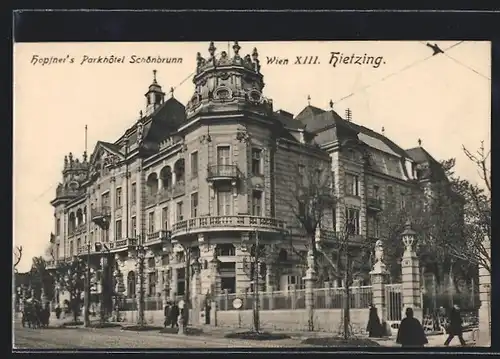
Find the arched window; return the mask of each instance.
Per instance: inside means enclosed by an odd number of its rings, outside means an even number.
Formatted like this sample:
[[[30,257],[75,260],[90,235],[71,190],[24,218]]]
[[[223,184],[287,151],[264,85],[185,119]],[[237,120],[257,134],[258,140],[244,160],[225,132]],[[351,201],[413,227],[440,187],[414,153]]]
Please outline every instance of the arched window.
[[[286,250],[285,249],[281,249],[278,255],[279,260],[283,262],[286,262],[287,260],[288,254]]]
[[[163,188],[167,189],[171,187],[172,183],[172,172],[170,166],[164,166],[160,172],[160,179],[162,182]]]
[[[158,177],[156,173],[152,173],[148,176],[147,180],[148,194],[151,195],[155,195],[158,191]]]
[[[82,209],[78,209],[76,213],[76,225],[78,226],[82,225],[83,221],[83,213]]]
[[[127,297],[131,298],[135,297],[136,291],[136,282],[135,273],[134,271],[130,271],[127,276]]]
[[[69,218],[68,229],[69,233],[75,232],[74,231],[76,227],[76,219],[74,211],[69,214]]]
[[[185,163],[184,159],[180,158],[182,159],[177,160],[174,165],[174,170],[176,178],[176,183],[179,183],[184,182],[185,172]]]

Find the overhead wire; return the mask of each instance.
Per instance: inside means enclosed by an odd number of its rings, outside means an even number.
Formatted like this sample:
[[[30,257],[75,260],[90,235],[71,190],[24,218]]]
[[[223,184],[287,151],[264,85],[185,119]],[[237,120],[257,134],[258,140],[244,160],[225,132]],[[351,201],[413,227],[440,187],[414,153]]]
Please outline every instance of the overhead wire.
[[[418,60],[398,70],[383,77],[375,82],[362,87],[339,99],[332,103],[336,104],[340,102],[357,94],[383,82],[390,78],[403,72],[430,59],[435,55],[430,55],[426,57]],[[461,41],[443,50],[444,51],[450,50],[450,49],[459,45],[465,41]]]

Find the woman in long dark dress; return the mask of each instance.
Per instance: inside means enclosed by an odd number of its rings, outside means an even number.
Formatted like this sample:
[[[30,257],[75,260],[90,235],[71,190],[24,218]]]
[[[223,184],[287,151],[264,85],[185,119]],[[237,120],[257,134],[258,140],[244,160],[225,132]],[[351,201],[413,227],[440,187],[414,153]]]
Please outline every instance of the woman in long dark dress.
[[[396,343],[401,344],[402,347],[422,347],[428,343],[424,330],[421,324],[418,319],[414,318],[413,308],[406,308],[406,317],[401,321],[397,336]]]
[[[377,309],[374,305],[370,305],[369,314],[369,318],[367,326],[367,331],[369,335],[369,337],[380,338],[384,336],[384,330],[379,318],[378,314]]]

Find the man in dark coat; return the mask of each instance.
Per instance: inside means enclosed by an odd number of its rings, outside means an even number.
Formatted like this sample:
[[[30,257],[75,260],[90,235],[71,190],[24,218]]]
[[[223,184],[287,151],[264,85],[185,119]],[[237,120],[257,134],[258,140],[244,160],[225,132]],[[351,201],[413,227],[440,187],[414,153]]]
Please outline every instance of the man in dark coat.
[[[449,318],[448,337],[443,345],[448,346],[453,338],[457,335],[462,346],[466,345],[464,338],[463,339],[462,322],[461,313],[458,305],[454,305],[450,312]]]
[[[171,328],[178,327],[177,318],[178,320],[179,312],[179,308],[176,302],[172,306],[170,313],[171,323]]]
[[[413,308],[406,308],[406,317],[401,321],[399,329],[397,335],[396,343],[401,344],[402,347],[422,347],[428,343],[424,330],[421,324],[418,319],[414,318]]]
[[[164,326],[165,328],[171,324],[171,319],[170,315],[171,311],[171,303],[169,302],[167,302],[167,304],[164,309]]]
[[[384,336],[384,329],[381,323],[377,312],[377,308],[373,305],[370,305],[369,314],[369,318],[367,326],[367,331],[370,337],[380,338]]]

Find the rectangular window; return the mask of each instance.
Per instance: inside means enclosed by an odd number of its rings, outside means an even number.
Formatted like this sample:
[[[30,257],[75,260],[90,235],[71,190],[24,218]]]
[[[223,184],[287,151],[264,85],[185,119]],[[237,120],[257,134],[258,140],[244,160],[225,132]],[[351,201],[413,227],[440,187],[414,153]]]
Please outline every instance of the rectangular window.
[[[132,217],[131,218],[131,222],[132,234],[133,238],[136,238],[137,234],[137,220],[135,216],[134,216]]]
[[[60,243],[56,244],[56,248],[55,259],[57,260],[59,258],[60,248],[60,244],[58,244]]]
[[[360,233],[360,226],[359,219],[360,211],[357,209],[348,208],[347,210],[346,208],[347,228],[348,234],[355,235],[359,235]]]
[[[354,196],[359,196],[359,180],[358,176],[351,174],[346,174],[346,179],[345,177],[346,183],[346,194]]]
[[[299,290],[305,288],[305,285],[303,280],[301,276],[288,276],[288,289],[291,290],[295,285],[295,289]]]
[[[217,148],[217,165],[221,166],[230,164],[230,147],[228,146],[220,146],[218,147]]]
[[[74,255],[74,252],[73,241],[70,241],[69,246],[69,255],[72,256]]]
[[[230,190],[222,190],[222,189],[217,192],[217,195],[218,215],[231,215],[231,208],[232,194]]]
[[[193,178],[197,178],[198,176],[198,151],[191,153],[190,163],[191,165],[191,177]]]
[[[148,273],[148,296],[155,296],[156,294],[156,273],[154,272],[150,273]]]
[[[400,205],[402,209],[406,207],[406,194],[403,190],[401,193],[401,203]]]
[[[109,207],[110,204],[109,199],[109,192],[106,193],[101,196],[101,205],[104,207]]]
[[[56,231],[56,236],[59,236],[60,234],[60,230],[61,222],[59,218],[56,221],[56,226],[55,233]]]
[[[373,230],[374,238],[380,238],[380,222],[378,217],[375,217],[373,221]]]
[[[252,193],[252,215],[255,216],[262,216],[262,193],[263,192],[254,190]]]
[[[115,204],[117,208],[122,206],[122,188],[120,187],[118,188],[116,188],[116,202]]]
[[[299,164],[298,167],[299,178],[300,184],[304,184],[305,178],[305,165],[301,164]]]
[[[252,171],[252,175],[260,175],[262,174],[261,165],[261,158],[262,150],[257,148],[253,148],[252,151],[252,165],[251,167]]]
[[[378,199],[379,199],[380,192],[379,187],[378,185],[374,185],[373,188],[373,198]]]
[[[181,201],[177,203],[177,214],[176,212],[177,217],[177,221],[182,221],[184,217],[183,216],[183,202]]]
[[[191,194],[191,218],[196,218],[198,215],[198,193],[195,193]]]
[[[393,188],[392,186],[388,186],[387,189],[387,199],[388,201],[392,201],[394,198],[394,193]]]
[[[162,222],[163,230],[168,230],[168,217],[169,215],[168,208],[167,206],[162,208]]]
[[[148,215],[148,233],[151,234],[155,232],[155,223],[154,212],[150,212]]]
[[[136,204],[137,196],[137,187],[136,183],[132,183],[131,188],[131,202],[132,204]]]
[[[169,263],[169,256],[168,254],[164,254],[163,256],[162,254],[162,265],[165,266],[169,265],[170,261]]]
[[[115,240],[120,240],[122,237],[122,220],[117,220],[115,226]]]

